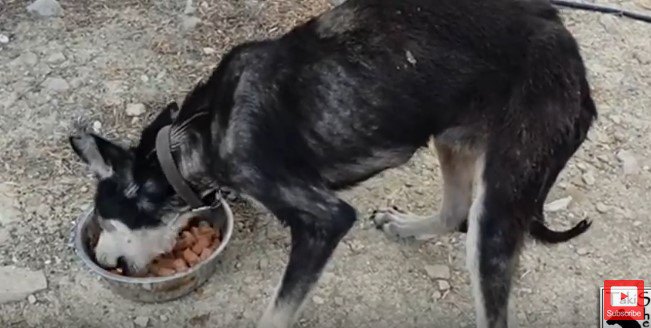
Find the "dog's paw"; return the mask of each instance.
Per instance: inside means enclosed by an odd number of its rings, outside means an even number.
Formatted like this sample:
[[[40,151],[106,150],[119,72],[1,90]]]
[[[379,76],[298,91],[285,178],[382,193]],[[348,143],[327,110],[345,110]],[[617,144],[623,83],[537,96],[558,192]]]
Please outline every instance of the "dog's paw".
[[[412,237],[418,240],[425,240],[433,238],[439,233],[437,217],[419,217],[410,213],[403,211],[397,207],[392,207],[384,208],[374,211],[371,216],[371,219],[378,230],[382,230],[387,235],[396,238],[408,238]]]

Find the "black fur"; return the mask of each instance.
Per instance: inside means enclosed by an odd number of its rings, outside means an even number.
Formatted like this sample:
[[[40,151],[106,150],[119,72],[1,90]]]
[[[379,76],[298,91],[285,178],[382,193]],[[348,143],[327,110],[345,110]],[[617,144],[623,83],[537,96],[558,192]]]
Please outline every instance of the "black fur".
[[[568,240],[584,232],[590,225],[583,222],[567,232],[553,232],[543,225],[542,207],[548,192],[563,167],[584,140],[596,114],[577,44],[549,3],[542,0],[439,0],[352,0],[301,25],[278,39],[242,44],[228,52],[208,80],[195,88],[186,98],[179,113],[169,107],[143,132],[139,146],[129,151],[126,167],[132,175],[111,177],[113,191],[135,182],[140,188],[135,198],[114,197],[100,184],[96,204],[113,208],[119,207],[132,212],[111,214],[135,229],[149,225],[131,222],[134,214],[156,217],[175,198],[151,153],[156,130],[168,122],[173,124],[174,157],[185,178],[200,192],[225,186],[258,200],[291,229],[292,245],[290,260],[277,298],[261,322],[262,327],[279,313],[295,313],[338,243],[357,219],[353,208],[335,195],[335,191],[356,184],[388,168],[403,164],[433,137],[457,147],[474,149],[484,155],[484,209],[478,221],[481,261],[479,268],[490,327],[506,326],[506,306],[513,267],[524,232],[550,243]],[[139,204],[143,197],[149,199],[147,211],[124,204]]]

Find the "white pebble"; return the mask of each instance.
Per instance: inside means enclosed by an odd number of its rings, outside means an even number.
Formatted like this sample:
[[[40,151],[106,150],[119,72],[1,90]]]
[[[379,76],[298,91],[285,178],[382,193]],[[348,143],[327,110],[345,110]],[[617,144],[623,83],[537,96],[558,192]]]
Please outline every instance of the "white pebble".
[[[0,34],[0,43],[5,44],[9,42],[9,37],[3,34]]]
[[[216,53],[216,50],[214,48],[208,47],[206,47],[202,49],[203,53],[207,55],[211,55]]]
[[[101,131],[102,125],[100,121],[94,121],[92,125],[92,128],[95,133],[99,133]]]
[[[312,299],[314,303],[320,305],[325,303],[325,300],[319,296],[315,295]]]
[[[550,212],[555,212],[567,209],[572,200],[572,196],[567,196],[544,205],[544,210]]]
[[[134,323],[139,327],[147,327],[147,326],[149,322],[149,318],[145,316],[139,316],[135,318]]]
[[[436,264],[438,265],[426,265],[424,268],[428,277],[432,279],[449,279],[450,277],[450,268],[446,265]]]
[[[60,4],[55,0],[36,0],[26,8],[28,12],[44,17],[59,16],[63,15],[63,10]]]
[[[144,104],[138,103],[134,104],[128,104],[126,108],[126,112],[127,116],[139,116],[144,114],[145,112],[145,108]]]

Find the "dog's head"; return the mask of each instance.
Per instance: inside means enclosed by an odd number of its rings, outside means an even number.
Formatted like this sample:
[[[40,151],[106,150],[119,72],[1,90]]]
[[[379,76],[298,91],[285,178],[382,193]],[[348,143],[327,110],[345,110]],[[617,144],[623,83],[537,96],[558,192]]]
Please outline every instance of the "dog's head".
[[[112,268],[120,265],[131,274],[140,274],[144,273],[152,259],[160,254],[171,250],[181,223],[174,219],[170,225],[168,218],[176,218],[184,205],[176,200],[174,192],[160,169],[155,152],[155,138],[159,130],[173,121],[178,111],[178,106],[172,102],[142,133],[137,147],[126,148],[94,134],[86,133],[69,137],[70,144],[77,155],[86,163],[97,179],[97,183],[94,202],[97,220],[102,228],[95,250],[95,255],[99,264],[107,268]]]

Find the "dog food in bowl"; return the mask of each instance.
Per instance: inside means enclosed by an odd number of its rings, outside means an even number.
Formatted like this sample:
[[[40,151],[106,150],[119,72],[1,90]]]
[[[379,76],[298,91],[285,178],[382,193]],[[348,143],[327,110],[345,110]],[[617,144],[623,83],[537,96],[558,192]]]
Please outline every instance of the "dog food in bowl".
[[[221,235],[219,230],[212,227],[208,221],[195,218],[178,235],[175,246],[171,252],[161,255],[154,259],[150,266],[147,277],[161,277],[170,276],[181,272],[185,272],[190,268],[208,259],[213,252],[218,248],[221,242]],[[119,268],[110,270],[111,274],[124,275],[123,269]]]

